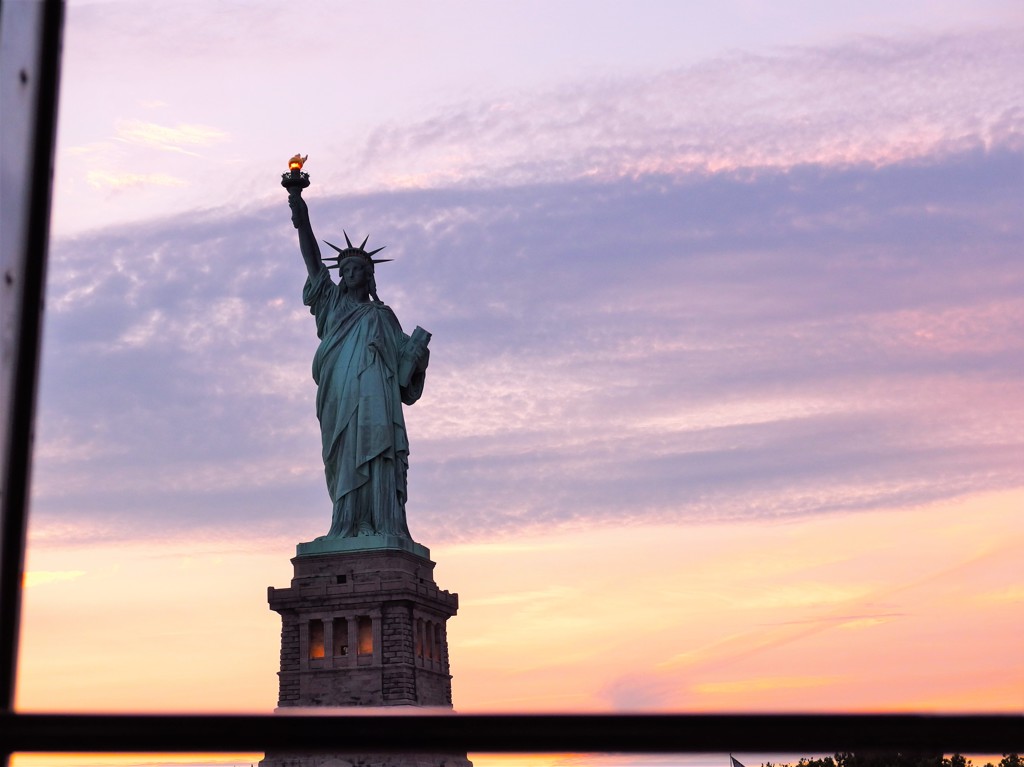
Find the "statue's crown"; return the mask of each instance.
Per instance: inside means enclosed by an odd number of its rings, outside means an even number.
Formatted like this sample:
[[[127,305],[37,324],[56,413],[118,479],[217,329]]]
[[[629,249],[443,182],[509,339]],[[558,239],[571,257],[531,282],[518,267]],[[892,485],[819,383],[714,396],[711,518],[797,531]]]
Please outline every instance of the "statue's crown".
[[[391,261],[393,259],[375,259],[371,257],[382,250],[386,246],[367,252],[365,246],[368,240],[368,235],[358,247],[354,246],[345,231],[343,229],[343,234],[347,244],[347,248],[341,248],[325,240],[323,242],[338,252],[337,256],[322,257],[321,259],[329,269],[338,268],[342,260],[351,257],[358,257],[363,258],[372,264]],[[325,263],[329,261],[335,262],[330,264]]]

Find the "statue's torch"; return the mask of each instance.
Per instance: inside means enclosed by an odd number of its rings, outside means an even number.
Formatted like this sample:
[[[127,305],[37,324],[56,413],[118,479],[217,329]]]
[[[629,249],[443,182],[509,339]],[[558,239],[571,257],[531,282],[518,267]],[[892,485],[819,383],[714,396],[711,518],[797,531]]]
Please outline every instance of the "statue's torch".
[[[301,170],[308,157],[297,154],[290,159],[288,164],[289,170],[282,174],[281,185],[289,190],[289,195],[296,194],[301,194],[301,190],[309,186],[310,182],[308,173]]]

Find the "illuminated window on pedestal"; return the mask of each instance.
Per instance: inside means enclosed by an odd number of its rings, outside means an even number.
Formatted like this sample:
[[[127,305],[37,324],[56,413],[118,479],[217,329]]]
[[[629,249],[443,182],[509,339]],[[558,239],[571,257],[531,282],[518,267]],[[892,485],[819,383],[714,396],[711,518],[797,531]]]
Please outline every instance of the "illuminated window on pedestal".
[[[370,617],[362,616],[358,618],[358,655],[371,655],[373,652],[373,640],[372,621]]]
[[[324,634],[324,624],[322,620],[315,619],[309,621],[309,659],[321,659],[325,657]]]

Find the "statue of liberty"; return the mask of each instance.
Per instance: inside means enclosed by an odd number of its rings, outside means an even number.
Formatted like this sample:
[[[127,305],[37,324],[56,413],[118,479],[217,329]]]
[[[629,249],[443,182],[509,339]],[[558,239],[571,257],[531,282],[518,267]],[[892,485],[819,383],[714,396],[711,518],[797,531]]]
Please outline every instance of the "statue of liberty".
[[[377,297],[374,265],[391,259],[373,259],[382,248],[366,252],[366,239],[356,248],[345,233],[346,248],[340,248],[325,241],[338,255],[323,258],[311,227],[307,205],[300,192],[308,183],[308,175],[298,173],[303,158],[296,157],[281,182],[289,191],[289,203],[308,275],[303,290],[303,302],[314,316],[320,344],[313,359],[312,374],[317,386],[316,409],[322,433],[322,452],[328,489],[334,507],[330,532],[316,541],[373,536],[394,536],[411,541],[405,513],[409,448],[401,404],[412,405],[422,394],[429,353],[429,334],[418,327],[411,337],[404,333],[394,312]],[[328,270],[336,267],[340,277],[335,283]]]

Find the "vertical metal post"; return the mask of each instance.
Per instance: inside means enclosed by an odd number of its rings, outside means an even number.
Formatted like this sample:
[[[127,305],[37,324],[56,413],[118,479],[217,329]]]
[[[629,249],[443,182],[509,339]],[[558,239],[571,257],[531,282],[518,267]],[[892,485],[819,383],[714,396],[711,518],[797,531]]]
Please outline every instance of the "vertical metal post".
[[[0,712],[11,712],[14,701],[28,498],[50,212],[61,42],[64,7],[62,0],[0,0],[0,207],[0,439],[0,459],[3,473],[0,479],[0,693]],[[2,763],[6,766],[8,754],[2,754]]]

